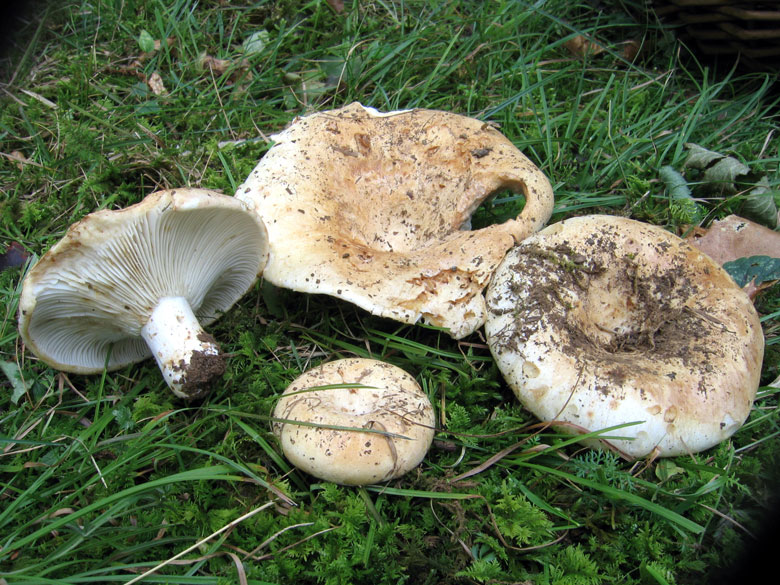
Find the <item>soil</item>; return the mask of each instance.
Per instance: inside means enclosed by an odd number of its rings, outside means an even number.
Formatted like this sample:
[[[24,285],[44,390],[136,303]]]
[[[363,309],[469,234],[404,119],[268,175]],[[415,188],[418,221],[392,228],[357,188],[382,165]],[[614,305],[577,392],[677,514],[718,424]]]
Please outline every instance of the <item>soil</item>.
[[[180,389],[191,399],[196,399],[202,397],[209,391],[213,381],[223,375],[226,369],[226,360],[223,354],[215,354],[203,351],[194,351],[191,356],[189,367],[182,361],[181,368],[186,370],[186,374]],[[199,341],[216,343],[213,337],[207,334],[201,334]]]
[[[498,351],[522,352],[521,347],[541,329],[553,330],[563,347],[556,348],[576,358],[577,363],[597,365],[619,386],[638,371],[640,356],[654,360],[676,359],[687,368],[699,369],[713,351],[704,340],[720,326],[696,307],[703,288],[694,282],[696,276],[686,253],[668,242],[655,243],[653,253],[663,258],[663,266],[648,270],[641,253],[628,253],[616,244],[616,235],[596,230],[581,241],[571,243],[567,240],[549,246],[528,242],[520,245],[521,252],[509,269],[514,274],[508,288],[512,297],[518,300],[513,310],[515,323],[499,338]],[[626,312],[618,331],[598,325],[602,315],[587,315],[594,321],[588,324],[583,317],[590,306],[611,295],[618,295],[616,305],[625,305]],[[493,314],[507,313],[507,309],[490,308]]]

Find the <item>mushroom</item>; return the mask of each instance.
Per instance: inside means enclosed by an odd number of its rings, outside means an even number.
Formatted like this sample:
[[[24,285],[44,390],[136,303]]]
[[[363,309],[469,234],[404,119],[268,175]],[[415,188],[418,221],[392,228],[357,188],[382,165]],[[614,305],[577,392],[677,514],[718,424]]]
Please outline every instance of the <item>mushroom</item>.
[[[172,391],[181,398],[195,398],[204,394],[212,380],[224,372],[224,359],[213,337],[200,328],[214,321],[248,290],[256,280],[267,259],[267,235],[261,219],[235,198],[202,189],[178,189],[153,193],[139,203],[122,210],[94,212],[71,226],[64,237],[42,256],[25,278],[19,304],[19,330],[26,347],[51,367],[74,373],[87,374],[116,369],[153,355]]]
[[[418,465],[425,456],[433,440],[435,417],[431,402],[412,376],[396,366],[373,359],[349,358],[326,363],[305,372],[291,383],[279,400],[274,410],[273,432],[279,438],[284,455],[298,468],[320,479],[346,485],[363,485],[386,481],[399,477]]]
[[[659,227],[624,218],[597,215],[569,219],[546,227],[511,250],[495,273],[486,293],[489,314],[485,327],[488,344],[502,374],[521,402],[542,420],[568,423],[587,432],[604,432],[597,437],[629,457],[670,456],[704,450],[729,437],[747,420],[759,383],[764,341],[758,316],[749,298],[717,263],[685,241]],[[605,432],[618,425],[629,425]]]
[[[420,320],[447,329],[455,339],[469,335],[485,322],[483,291],[496,265],[510,247],[544,225],[552,212],[553,194],[547,177],[491,124],[447,112],[419,109],[382,113],[355,103],[339,109],[313,114],[299,119],[274,138],[275,143],[236,192],[265,220],[269,235],[270,255],[264,278],[272,284],[301,292],[329,294],[349,301],[373,313],[410,324]],[[525,196],[525,208],[515,220],[469,232],[470,217],[484,199],[505,188]]]

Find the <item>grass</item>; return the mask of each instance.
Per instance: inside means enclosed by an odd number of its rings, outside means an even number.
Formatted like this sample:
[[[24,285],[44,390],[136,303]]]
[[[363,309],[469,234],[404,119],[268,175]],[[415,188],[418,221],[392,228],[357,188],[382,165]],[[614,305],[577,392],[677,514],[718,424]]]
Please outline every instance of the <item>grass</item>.
[[[772,498],[780,430],[777,387],[763,386],[747,424],[731,439],[704,453],[667,460],[627,462],[610,453],[587,450],[569,436],[539,425],[506,388],[479,333],[459,343],[433,329],[384,321],[336,299],[302,295],[260,284],[210,329],[231,356],[224,379],[201,405],[183,405],[169,392],[152,362],[97,376],[64,375],[26,353],[16,333],[16,306],[24,266],[0,272],[0,357],[5,375],[0,400],[0,584],[178,583],[410,583],[675,584],[713,582],[752,540]],[[39,4],[15,34],[15,46],[4,59],[0,114],[0,237],[5,245],[16,241],[35,258],[61,237],[68,225],[96,209],[125,207],[159,188],[191,185],[232,192],[269,147],[265,138],[304,112],[341,106],[355,100],[382,109],[425,107],[446,109],[494,122],[552,179],[556,193],[555,221],[574,214],[606,213],[630,216],[682,233],[688,228],[658,176],[663,165],[682,170],[688,142],[735,156],[778,188],[777,99],[772,76],[710,69],[693,60],[638,2],[538,2],[349,1],[341,12],[324,2],[97,1]],[[319,483],[292,468],[281,455],[267,422],[276,398],[301,371],[325,359],[352,355],[378,357],[413,372],[436,406],[441,429],[422,467],[390,485],[352,488]],[[762,384],[778,378],[780,293],[776,284],[758,298],[767,342]],[[523,201],[504,192],[478,210],[474,225],[486,225],[516,214]],[[740,195],[700,201],[708,211],[702,223],[742,210]],[[598,39],[607,50],[599,54],[573,55],[564,44],[581,34]],[[628,39],[637,40],[642,49],[633,63],[621,53]],[[265,45],[253,53],[241,49],[256,32]],[[147,81],[157,72],[166,91],[155,95]]]

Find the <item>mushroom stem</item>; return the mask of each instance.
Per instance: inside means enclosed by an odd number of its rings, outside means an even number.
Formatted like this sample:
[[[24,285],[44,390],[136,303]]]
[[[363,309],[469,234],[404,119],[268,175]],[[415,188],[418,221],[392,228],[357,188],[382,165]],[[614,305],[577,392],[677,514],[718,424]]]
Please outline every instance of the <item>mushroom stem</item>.
[[[204,394],[212,380],[224,373],[225,366],[224,359],[218,346],[213,338],[202,329],[187,300],[182,297],[167,297],[160,299],[141,331],[141,335],[148,345],[168,385],[177,396],[187,399],[197,398]]]

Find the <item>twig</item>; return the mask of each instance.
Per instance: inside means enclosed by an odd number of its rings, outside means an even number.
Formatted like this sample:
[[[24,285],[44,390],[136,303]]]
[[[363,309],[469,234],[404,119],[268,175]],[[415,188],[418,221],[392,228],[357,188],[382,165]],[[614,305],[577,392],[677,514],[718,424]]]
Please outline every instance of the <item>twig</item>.
[[[287,526],[278,531],[264,541],[250,552],[244,552],[244,558],[253,558],[257,553],[268,545],[282,534],[289,530],[297,528],[310,526],[314,524],[314,522],[305,522]]]
[[[337,529],[340,526],[333,526],[326,529],[321,530],[282,548],[277,551],[270,553],[264,555],[259,557],[253,557],[253,560],[258,561],[266,560],[274,556],[279,553],[284,552],[309,540],[326,533]]]
[[[455,477],[450,481],[456,482],[480,473],[513,452],[518,448],[526,443],[533,437],[543,432],[549,427],[557,423],[557,419],[567,406],[579,384],[584,367],[583,365],[579,371],[578,376],[573,385],[567,399],[554,418],[541,424],[540,428],[524,439],[498,452],[481,464],[462,474]]]
[[[151,569],[127,582],[126,585],[130,585],[141,581],[156,572],[163,567],[172,563],[181,557],[196,549],[206,542],[232,528],[263,510],[274,505],[274,501],[270,501],[265,504],[235,519],[221,528],[187,548],[179,553],[157,565]]]

